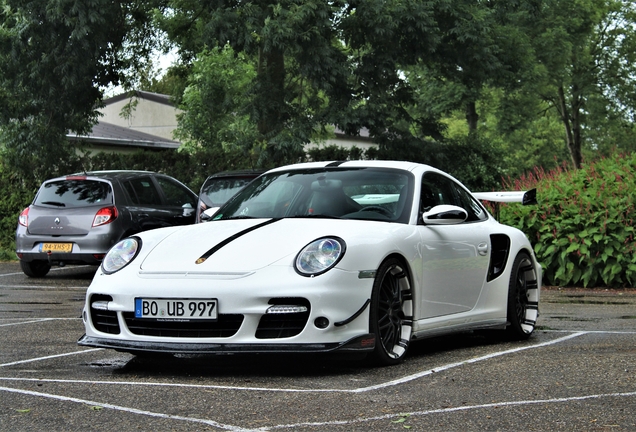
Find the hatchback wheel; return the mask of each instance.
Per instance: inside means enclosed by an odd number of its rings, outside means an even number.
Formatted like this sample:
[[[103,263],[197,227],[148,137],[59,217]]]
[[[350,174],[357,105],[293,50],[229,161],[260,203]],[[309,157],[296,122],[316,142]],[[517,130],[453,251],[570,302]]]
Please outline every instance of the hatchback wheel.
[[[48,273],[51,268],[51,266],[48,262],[44,261],[32,261],[30,262],[20,261],[20,265],[22,270],[28,277],[39,278],[44,277]]]

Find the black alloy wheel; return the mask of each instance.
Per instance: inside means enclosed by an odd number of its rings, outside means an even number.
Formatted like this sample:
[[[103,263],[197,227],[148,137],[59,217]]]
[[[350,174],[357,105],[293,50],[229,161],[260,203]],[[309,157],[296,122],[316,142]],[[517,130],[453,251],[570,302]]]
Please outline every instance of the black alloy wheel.
[[[394,365],[403,361],[409,346],[412,330],[413,301],[411,287],[408,275],[402,262],[395,258],[390,258],[382,264],[378,270],[374,283],[371,302],[370,321],[370,331],[376,335],[376,344],[372,359],[377,363],[383,365]]]
[[[536,272],[531,259],[527,252],[520,252],[515,259],[513,265],[509,284],[507,313],[508,319],[507,333],[512,339],[519,340],[529,339],[534,330],[538,314],[538,310],[539,290]]]

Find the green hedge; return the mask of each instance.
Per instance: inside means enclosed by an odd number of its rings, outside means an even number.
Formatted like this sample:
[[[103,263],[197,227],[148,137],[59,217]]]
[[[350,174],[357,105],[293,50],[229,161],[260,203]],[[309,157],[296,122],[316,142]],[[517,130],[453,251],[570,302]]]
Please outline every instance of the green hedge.
[[[544,271],[544,284],[561,286],[610,287],[634,287],[636,283],[636,262],[634,232],[634,221],[636,217],[634,206],[634,194],[636,190],[636,154],[617,155],[587,164],[580,170],[570,170],[562,168],[548,172],[537,170],[531,175],[519,180],[505,182],[505,189],[526,190],[536,186],[539,204],[535,206],[505,205],[500,210],[500,222],[518,227],[528,235]]]
[[[34,184],[26,184],[23,178],[18,174],[11,170],[0,160],[0,261],[16,260],[15,251],[15,233],[20,212],[32,201],[35,192],[38,187]]]

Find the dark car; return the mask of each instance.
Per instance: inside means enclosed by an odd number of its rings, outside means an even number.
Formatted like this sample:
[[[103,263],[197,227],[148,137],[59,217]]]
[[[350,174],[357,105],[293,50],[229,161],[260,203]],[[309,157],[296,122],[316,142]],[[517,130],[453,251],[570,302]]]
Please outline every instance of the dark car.
[[[255,170],[244,170],[242,171],[228,171],[222,172],[209,176],[202,185],[199,195],[199,200],[197,208],[197,213],[196,222],[204,222],[209,220],[212,216],[208,210],[220,207],[241,190],[254,179],[264,172]]]
[[[195,222],[197,195],[186,186],[170,176],[146,171],[122,171],[99,171],[69,175],[48,180],[41,185],[32,204],[20,213],[16,236],[16,250],[23,272],[29,277],[43,277],[48,273],[52,265],[81,264],[99,265],[107,251],[121,239],[139,232],[162,227],[191,224]]]

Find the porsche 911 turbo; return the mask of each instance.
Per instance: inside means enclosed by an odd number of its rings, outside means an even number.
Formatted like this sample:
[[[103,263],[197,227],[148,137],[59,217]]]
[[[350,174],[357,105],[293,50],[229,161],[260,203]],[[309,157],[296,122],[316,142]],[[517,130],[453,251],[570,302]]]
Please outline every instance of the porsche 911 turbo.
[[[472,193],[453,177],[428,165],[394,161],[306,162],[273,169],[257,178],[214,213],[209,223],[151,230],[126,238],[110,249],[88,289],[83,314],[86,334],[79,339],[79,345],[107,348],[139,354],[157,352],[177,354],[220,353],[344,352],[370,355],[379,364],[390,365],[402,362],[412,341],[428,337],[480,329],[498,329],[513,339],[526,339],[532,335],[538,316],[541,269],[528,240],[521,230],[498,223],[481,201],[531,203],[533,191]]]

